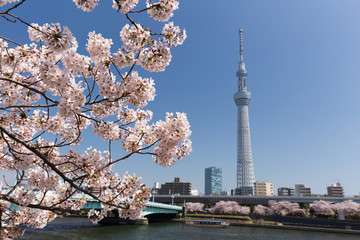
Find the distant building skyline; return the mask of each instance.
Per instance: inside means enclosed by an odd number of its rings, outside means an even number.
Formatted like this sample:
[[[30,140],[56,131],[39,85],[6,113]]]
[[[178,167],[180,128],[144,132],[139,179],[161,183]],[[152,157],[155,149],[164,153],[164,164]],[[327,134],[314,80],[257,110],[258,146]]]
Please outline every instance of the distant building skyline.
[[[222,170],[221,168],[213,167],[208,167],[210,168],[205,168],[205,195],[211,195],[215,194],[220,195],[222,191]]]

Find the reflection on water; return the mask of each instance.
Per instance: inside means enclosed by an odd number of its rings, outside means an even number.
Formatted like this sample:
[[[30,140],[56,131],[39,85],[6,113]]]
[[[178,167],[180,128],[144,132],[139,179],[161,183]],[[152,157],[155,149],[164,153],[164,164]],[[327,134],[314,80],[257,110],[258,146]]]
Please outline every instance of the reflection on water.
[[[240,240],[290,240],[302,240],[306,239],[317,240],[341,240],[360,239],[359,235],[324,233],[306,231],[284,230],[261,228],[254,228],[231,226],[228,228],[212,228],[197,226],[190,226],[180,223],[153,223],[149,225],[124,225],[108,226],[94,225],[86,219],[80,218],[66,218],[62,219],[58,219],[48,225],[45,229],[39,230],[35,230],[29,229],[24,236],[18,239],[55,240],[65,240],[69,239],[84,240],[120,240],[145,240],[168,239],[182,239],[191,240],[193,239],[200,240],[204,239],[209,240]]]

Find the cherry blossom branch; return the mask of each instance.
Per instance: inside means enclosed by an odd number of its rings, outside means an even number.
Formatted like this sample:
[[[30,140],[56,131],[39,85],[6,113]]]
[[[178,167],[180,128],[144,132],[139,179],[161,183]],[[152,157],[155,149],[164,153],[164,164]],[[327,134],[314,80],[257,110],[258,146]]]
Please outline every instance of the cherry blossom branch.
[[[102,212],[91,210],[88,215],[99,220],[108,211],[117,208],[121,217],[134,219],[138,217],[144,204],[150,197],[149,191],[141,182],[139,177],[125,173],[121,179],[112,169],[113,165],[136,154],[153,156],[155,163],[165,166],[171,165],[191,152],[191,146],[189,125],[185,114],[166,114],[166,121],[159,121],[150,125],[153,113],[143,108],[155,97],[154,81],[150,78],[141,78],[135,68],[140,67],[147,71],[154,72],[163,71],[171,59],[170,48],[182,43],[186,37],[172,22],[164,25],[162,32],[157,34],[135,22],[129,14],[148,12],[152,19],[167,22],[178,5],[177,0],[168,0],[140,10],[134,10],[138,1],[123,0],[114,2],[113,8],[124,14],[130,24],[126,24],[121,31],[120,35],[124,45],[115,53],[110,52],[112,40],[104,38],[100,33],[90,32],[86,46],[89,56],[78,53],[76,49],[78,45],[70,30],[59,23],[39,25],[26,22],[22,17],[16,16],[10,12],[26,1],[22,1],[0,14],[7,21],[27,25],[30,40],[40,44],[21,45],[2,37],[0,43],[0,89],[2,96],[0,100],[0,144],[2,168],[17,171],[17,181],[7,196],[8,200],[2,198],[6,204],[12,202],[25,208],[19,208],[19,215],[25,219],[18,219],[14,212],[6,213],[7,222],[14,228],[19,224],[27,224],[33,227],[43,227],[49,219],[53,219],[53,214],[43,211],[50,211],[65,214],[81,208],[86,202],[85,196],[97,200],[104,207]],[[83,132],[91,126],[94,134],[103,138],[108,144],[108,151],[102,152],[89,147],[82,155],[73,149],[64,147],[80,143]],[[90,11],[98,4],[98,0],[82,1],[74,0],[76,6],[85,11]],[[126,153],[113,160],[113,141],[119,142]],[[33,221],[32,211],[36,211],[44,216],[40,224]],[[74,201],[70,199],[77,191],[83,193],[84,197]],[[29,191],[19,186],[24,181],[28,181]],[[100,188],[100,193],[93,193],[93,188]],[[11,3],[15,0],[9,0],[1,4]],[[8,47],[8,44],[16,44],[16,47]],[[60,153],[68,148],[68,154]],[[39,194],[34,199],[36,188]],[[15,235],[5,235],[11,238]],[[50,141],[46,139],[50,135]]]
[[[25,2],[27,0],[22,0],[22,1],[18,3],[12,7],[11,7],[6,11],[2,13],[6,14],[12,10],[17,8]],[[1,12],[0,14],[2,14]]]
[[[57,106],[57,104],[43,105],[30,105],[21,104],[17,105],[12,105],[4,106],[0,107],[0,110],[4,110],[12,108],[17,108],[21,107],[26,108],[46,108],[53,107]]]
[[[59,170],[56,166],[56,165],[49,161],[45,155],[37,150],[36,148],[30,146],[16,137],[16,136],[8,131],[2,126],[0,124],[0,130],[8,136],[15,141],[19,143],[32,152],[37,156],[48,166],[55,172],[66,182],[70,184],[70,186],[79,191],[80,191],[96,200],[97,200],[101,203],[111,206],[119,208],[122,208],[122,206],[111,204],[113,203],[106,202],[100,199],[95,195],[91,192],[83,188],[82,188],[74,183],[75,181],[74,179],[70,179],[65,176],[64,173]],[[52,210],[46,207],[46,209],[45,208],[41,208],[39,209],[47,210]],[[30,207],[34,207],[34,205],[27,205]]]
[[[23,46],[21,44],[14,41],[1,36],[0,37],[0,38],[6,41],[11,42],[19,46]]]
[[[151,5],[151,6],[144,9],[138,10],[134,10],[127,12],[130,13],[140,13],[148,10],[152,8],[155,8],[161,5],[158,3],[157,4]]]
[[[52,207],[35,204],[29,204],[23,207],[35,208],[33,209],[36,209],[45,210],[61,214],[64,214],[69,213],[78,215],[81,214],[81,211],[77,210],[65,209],[61,207]],[[17,200],[6,195],[0,194],[0,199],[2,199],[10,202],[16,205],[21,206],[23,205],[18,201]]]
[[[5,77],[0,77],[0,80],[9,81],[7,82],[15,83],[13,84],[19,85],[25,88],[35,92],[41,95],[46,99],[56,104],[57,104],[59,103],[45,94],[45,93],[38,90],[37,89],[24,84],[16,81],[12,79]]]
[[[97,197],[90,192],[89,192],[84,189],[81,188],[75,184],[74,184],[72,180],[67,178],[56,166],[56,165],[49,161],[45,155],[36,149],[36,148],[29,145],[19,139],[13,134],[5,129],[1,124],[0,126],[0,130],[8,136],[15,141],[19,143],[32,152],[37,156],[47,165],[55,172],[66,182],[67,182],[74,188],[85,193],[94,198],[96,198]]]

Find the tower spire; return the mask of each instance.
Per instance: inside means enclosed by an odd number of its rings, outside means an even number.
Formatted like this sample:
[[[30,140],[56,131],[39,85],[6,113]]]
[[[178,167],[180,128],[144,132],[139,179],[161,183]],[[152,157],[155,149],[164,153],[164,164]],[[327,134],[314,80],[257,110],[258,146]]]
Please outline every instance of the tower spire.
[[[243,74],[241,75],[245,75],[246,73],[245,63],[243,57],[243,28],[239,28],[240,45],[240,55],[239,68],[238,72],[241,73]]]
[[[238,67],[237,75],[238,79],[239,79],[238,84],[239,91],[247,91],[246,88],[246,81],[247,71],[245,67],[245,62],[243,59],[243,28],[239,28],[240,46],[240,59]]]
[[[243,28],[239,28],[240,42],[240,60],[242,63],[243,59]]]

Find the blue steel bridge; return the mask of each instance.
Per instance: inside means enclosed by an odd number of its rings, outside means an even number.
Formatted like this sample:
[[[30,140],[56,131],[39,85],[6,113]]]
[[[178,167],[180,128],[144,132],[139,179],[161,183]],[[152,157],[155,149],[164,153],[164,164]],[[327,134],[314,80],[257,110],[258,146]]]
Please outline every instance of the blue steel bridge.
[[[155,215],[160,216],[158,215],[169,216],[174,216],[178,215],[183,212],[183,208],[180,206],[171,205],[162,203],[152,202],[148,202],[145,204],[146,208],[142,211],[142,217],[145,217],[149,215]],[[86,210],[93,209],[101,209],[101,205],[100,204],[97,200],[89,199],[88,199],[87,203],[84,205],[82,209]]]
[[[183,213],[183,207],[161,203],[153,202],[148,202],[145,204],[146,208],[142,211],[142,217],[161,219],[164,219],[173,218]],[[88,210],[92,209],[101,210],[102,208],[100,203],[96,200],[92,199],[88,199],[86,204],[83,206],[82,210]],[[11,204],[10,210],[17,210],[18,208],[15,204]],[[75,197],[72,199],[74,200],[77,198]]]

